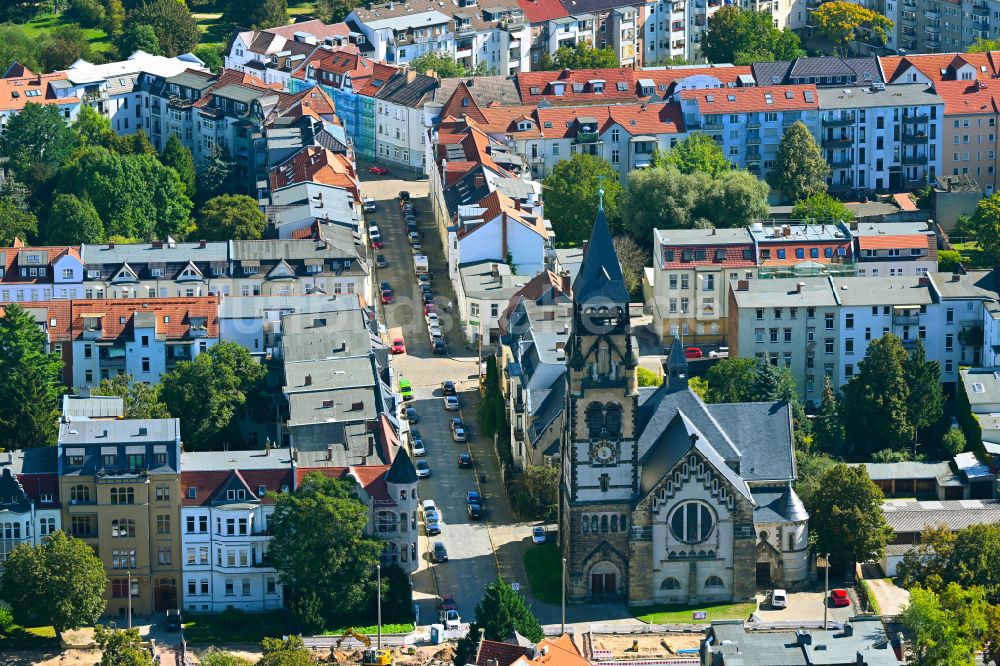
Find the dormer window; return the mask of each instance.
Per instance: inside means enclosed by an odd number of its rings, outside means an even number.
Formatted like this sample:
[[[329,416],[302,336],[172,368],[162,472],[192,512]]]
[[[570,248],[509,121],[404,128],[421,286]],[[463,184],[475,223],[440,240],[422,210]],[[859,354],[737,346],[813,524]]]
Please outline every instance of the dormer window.
[[[564,83],[558,82],[560,83],[553,83],[552,86],[553,95],[560,96],[564,95],[565,87]]]

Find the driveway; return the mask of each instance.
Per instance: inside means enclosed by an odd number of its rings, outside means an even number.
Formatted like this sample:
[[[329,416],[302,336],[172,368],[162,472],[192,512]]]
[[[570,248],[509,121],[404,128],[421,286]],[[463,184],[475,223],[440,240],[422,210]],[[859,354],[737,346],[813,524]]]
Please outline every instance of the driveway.
[[[878,604],[881,616],[895,616],[900,614],[909,603],[909,592],[895,584],[893,579],[884,577],[881,568],[876,565],[863,565],[862,574]]]

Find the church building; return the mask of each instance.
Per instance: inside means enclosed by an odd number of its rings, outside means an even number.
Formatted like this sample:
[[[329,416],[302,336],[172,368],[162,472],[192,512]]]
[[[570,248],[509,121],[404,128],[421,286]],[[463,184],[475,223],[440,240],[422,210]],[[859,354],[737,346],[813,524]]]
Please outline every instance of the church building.
[[[573,601],[626,600],[629,604],[722,602],[752,599],[757,586],[790,587],[809,578],[808,515],[792,487],[796,476],[791,413],[788,403],[707,404],[687,387],[687,365],[680,343],[674,339],[663,386],[639,389],[637,385],[638,345],[631,331],[628,293],[603,209],[599,211],[572,290],[574,303],[573,329],[567,352],[566,430],[563,435],[560,542],[568,567],[568,598]]]

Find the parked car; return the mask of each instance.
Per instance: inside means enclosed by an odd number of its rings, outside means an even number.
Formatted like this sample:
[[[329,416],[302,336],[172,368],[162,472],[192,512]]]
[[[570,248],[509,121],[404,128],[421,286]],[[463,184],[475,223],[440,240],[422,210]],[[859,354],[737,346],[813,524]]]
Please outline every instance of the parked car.
[[[431,303],[433,300],[433,294],[429,291],[424,291],[422,296],[422,300],[425,305]]]
[[[417,233],[419,236],[419,231],[416,222],[407,220],[406,224],[408,233]]]
[[[416,231],[412,231],[408,233],[408,241],[411,246],[421,243],[420,235]]]
[[[440,512],[436,504],[433,499],[425,499],[421,504],[426,520],[428,516],[433,515],[440,521]]]
[[[459,468],[473,468],[473,461],[469,453],[464,452],[459,454],[457,461]]]
[[[391,350],[391,354],[404,354],[406,350],[404,340],[401,338],[395,338],[392,343]]]
[[[409,429],[409,437],[411,442],[417,440],[422,439],[422,437],[419,428],[414,426]]]
[[[439,606],[439,610],[452,610],[457,609],[457,604],[453,595],[449,593],[444,594],[440,595]]]
[[[441,529],[439,520],[436,515],[432,515],[429,519],[425,519],[425,526],[426,532],[428,536],[432,536],[441,534]]]
[[[409,423],[414,424],[419,423],[419,416],[415,408],[411,407],[406,407],[404,414],[405,418]]]
[[[711,351],[709,354],[709,358],[729,358],[730,353],[728,347],[723,346]]]
[[[422,245],[419,240],[415,242],[410,242],[409,246],[414,255],[418,255],[423,253]]]
[[[448,610],[446,611],[442,611],[440,616],[441,622],[446,630],[455,629],[461,629],[461,618],[457,610]]]
[[[701,349],[697,347],[689,347],[685,349],[684,354],[686,359],[697,359],[703,357],[703,353]]]
[[[383,254],[377,254],[376,257],[376,264],[378,268],[387,268],[389,264],[386,258]]]
[[[384,244],[381,239],[371,238],[371,245],[373,249],[379,250],[384,248]]]
[[[432,344],[432,352],[435,354],[446,354],[447,350],[443,339],[435,339]]]
[[[431,339],[442,338],[442,332],[440,326],[435,323],[428,326],[429,336],[430,334]]]
[[[469,519],[478,521],[484,519],[484,512],[481,506],[477,504],[467,504],[467,514]]]
[[[412,441],[412,452],[415,457],[421,457],[426,455],[426,451],[424,443],[422,439],[416,439]]]
[[[535,526],[532,530],[532,542],[535,544],[540,544],[545,543],[547,538],[546,533],[544,526]]]
[[[390,304],[394,302],[394,295],[392,290],[382,290],[381,295],[381,300],[383,304]]]
[[[772,608],[780,608],[782,609],[787,607],[787,595],[785,589],[776,589],[771,591],[770,596],[770,604]]]
[[[851,605],[851,600],[846,590],[841,588],[837,588],[830,591],[830,602],[835,607],[847,607]]]
[[[436,305],[432,303],[429,303],[424,306],[424,312],[425,316],[430,313],[433,312],[437,313],[436,306]]]
[[[446,548],[443,542],[439,541],[433,542],[432,558],[434,562],[448,562],[448,556]]]
[[[479,492],[475,491],[468,491],[466,498],[466,504],[476,504],[481,505],[484,503],[484,499]]]
[[[431,273],[423,273],[417,275],[418,284],[425,284],[429,285],[431,278]]]
[[[444,380],[441,385],[442,390],[442,394],[446,396],[453,396],[457,394],[456,386],[453,380]]]
[[[411,382],[406,379],[400,379],[399,383],[401,396],[404,401],[408,401],[413,399],[412,386]]]
[[[362,201],[363,201],[363,211],[367,213],[370,212],[375,212],[376,208],[376,200],[372,197],[364,197]]]
[[[410,201],[410,193],[406,191],[399,191],[399,198],[402,206]]]
[[[416,462],[416,474],[418,478],[426,478],[430,476],[430,466],[426,459],[421,459]]]
[[[166,630],[172,632],[181,631],[182,627],[182,617],[179,609],[168,609],[166,612]]]
[[[463,422],[459,419],[453,419],[451,423],[451,430],[454,441],[459,442],[466,442],[466,433]]]
[[[380,284],[380,288],[382,291],[389,290],[387,291],[392,291],[392,287],[390,282],[388,281],[381,281]]]
[[[429,312],[425,317],[428,326],[439,325],[439,318],[437,312]]]
[[[444,397],[444,406],[447,411],[458,411],[460,407],[459,401],[457,397],[453,395],[449,395]]]
[[[372,166],[368,168],[368,172],[372,174],[381,176],[388,175],[389,171],[387,168],[380,166]]]

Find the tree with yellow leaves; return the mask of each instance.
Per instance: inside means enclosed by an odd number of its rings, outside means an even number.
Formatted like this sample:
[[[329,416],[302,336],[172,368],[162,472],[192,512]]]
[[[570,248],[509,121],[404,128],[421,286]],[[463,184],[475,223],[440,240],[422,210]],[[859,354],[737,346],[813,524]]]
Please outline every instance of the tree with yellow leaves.
[[[845,57],[848,53],[850,40],[862,39],[867,42],[882,45],[886,44],[888,31],[892,29],[894,23],[883,15],[855,3],[839,0],[833,0],[823,4],[812,13],[820,32],[834,42]]]

